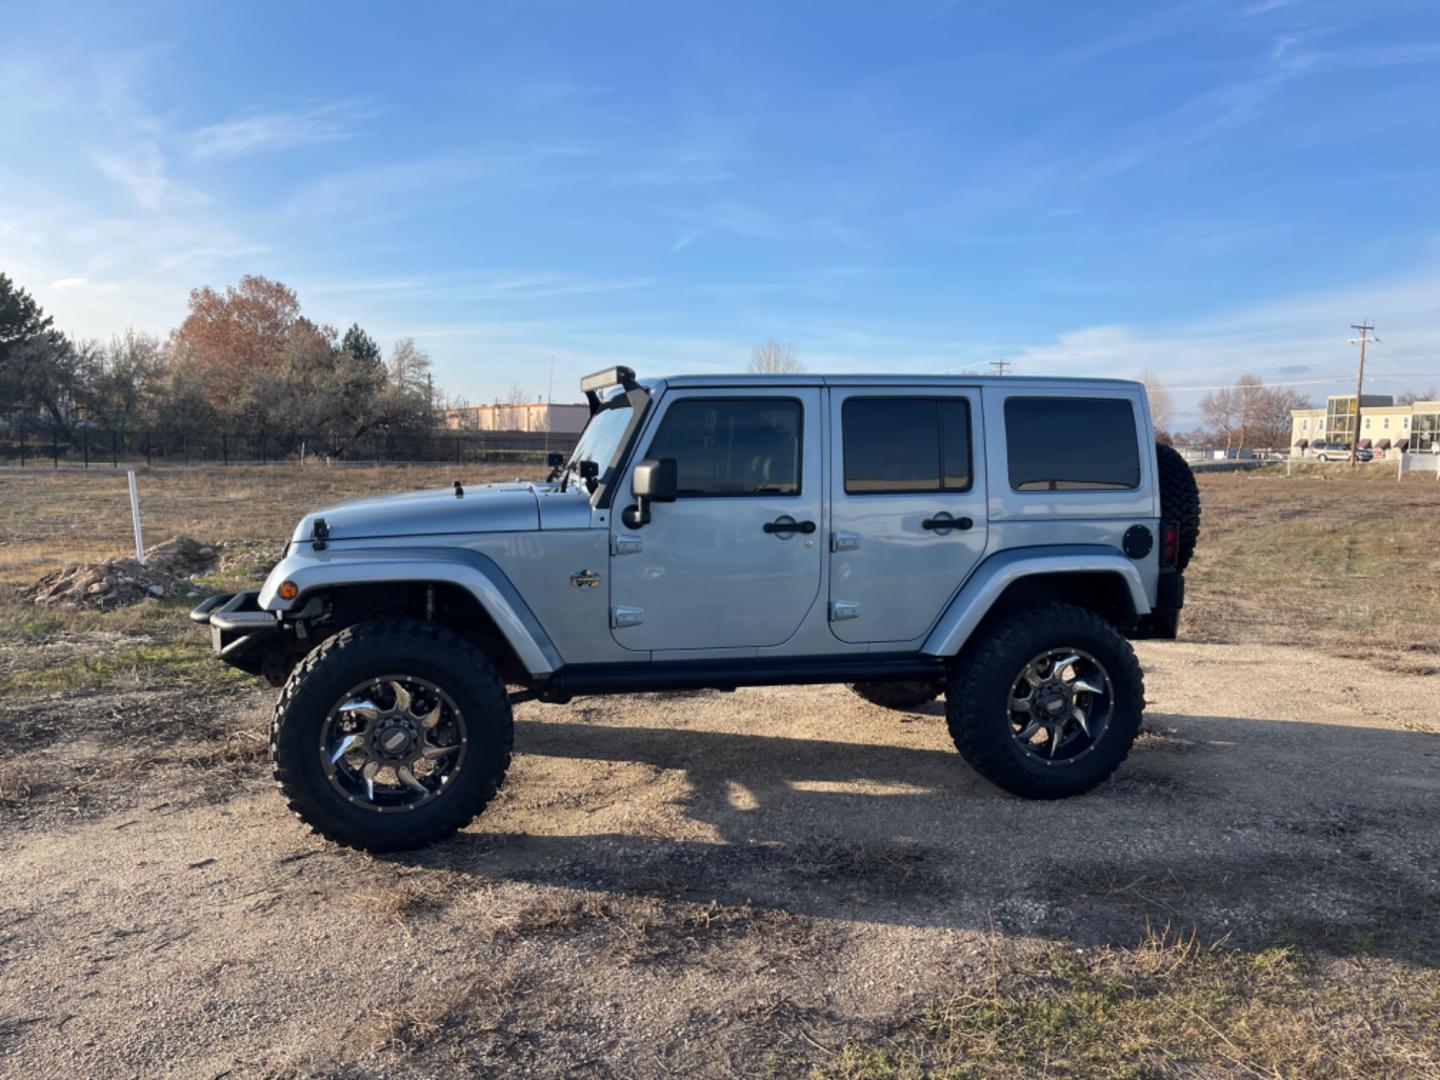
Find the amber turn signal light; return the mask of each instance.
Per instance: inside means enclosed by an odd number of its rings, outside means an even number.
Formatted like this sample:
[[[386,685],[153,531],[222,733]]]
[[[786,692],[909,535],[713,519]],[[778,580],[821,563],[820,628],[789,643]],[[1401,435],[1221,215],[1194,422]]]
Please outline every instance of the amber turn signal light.
[[[298,587],[293,581],[287,580],[282,582],[278,589],[278,594],[282,600],[289,601],[295,599],[299,591]]]

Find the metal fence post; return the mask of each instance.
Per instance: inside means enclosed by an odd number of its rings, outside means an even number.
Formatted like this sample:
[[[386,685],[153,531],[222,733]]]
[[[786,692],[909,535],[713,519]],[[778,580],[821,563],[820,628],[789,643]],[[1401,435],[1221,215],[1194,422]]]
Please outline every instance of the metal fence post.
[[[228,466],[228,433],[222,433],[222,449],[223,465]]]
[[[182,451],[184,459],[184,463],[187,467],[190,463],[190,460],[188,444],[188,432],[182,433]]]
[[[259,437],[261,464],[266,465],[266,436],[263,430],[260,433]]]
[[[118,433],[113,428],[111,441],[112,447],[112,467],[118,468]]]
[[[152,461],[152,433],[147,429],[144,435],[144,446],[147,468],[151,467]]]
[[[58,431],[52,428],[52,459],[54,468],[58,469],[59,454],[58,453]]]
[[[88,444],[88,427],[82,429],[82,439],[84,466],[88,470],[89,459]]]
[[[20,450],[20,464],[22,468],[26,466],[26,431],[22,425],[20,432],[20,440],[19,444]]]

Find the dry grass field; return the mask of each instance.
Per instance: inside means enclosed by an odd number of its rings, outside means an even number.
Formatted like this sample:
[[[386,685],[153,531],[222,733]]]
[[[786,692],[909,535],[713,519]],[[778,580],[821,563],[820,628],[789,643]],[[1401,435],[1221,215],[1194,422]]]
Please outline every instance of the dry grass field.
[[[837,686],[579,700],[565,709],[531,703],[517,709],[517,760],[495,806],[453,843],[382,859],[336,850],[302,831],[266,781],[265,725],[273,692],[213,662],[180,594],[109,612],[34,607],[19,589],[50,569],[131,551],[125,477],[106,471],[0,473],[0,1075],[350,1076],[557,1075],[1440,1077],[1440,723],[1433,706],[1440,666],[1440,483],[1340,467],[1299,477],[1247,474],[1202,477],[1205,514],[1180,643],[1146,643],[1148,729],[1116,779],[1083,799],[1036,805],[1002,795],[969,772],[950,746],[938,704],[907,715],[876,709]],[[158,470],[140,475],[148,542],[184,533],[228,552],[197,590],[247,587],[304,509],[343,497],[451,482],[454,468]],[[511,475],[465,468],[467,483]]]

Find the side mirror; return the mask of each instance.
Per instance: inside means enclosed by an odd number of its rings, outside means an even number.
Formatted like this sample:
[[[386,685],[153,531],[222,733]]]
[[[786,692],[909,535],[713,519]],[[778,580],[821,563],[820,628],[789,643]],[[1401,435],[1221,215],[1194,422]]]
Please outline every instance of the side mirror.
[[[566,458],[563,453],[552,451],[547,454],[546,461],[547,467],[553,470],[562,468],[566,462]]]
[[[651,521],[650,509],[653,503],[675,502],[678,491],[678,472],[676,460],[672,458],[643,459],[636,465],[632,480],[632,489],[637,505],[626,509],[622,519],[628,528],[639,528]]]

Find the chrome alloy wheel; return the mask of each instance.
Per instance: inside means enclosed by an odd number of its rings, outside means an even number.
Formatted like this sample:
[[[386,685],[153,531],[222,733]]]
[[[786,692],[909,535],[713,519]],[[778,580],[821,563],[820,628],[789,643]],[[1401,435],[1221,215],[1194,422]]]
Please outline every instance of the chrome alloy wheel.
[[[1008,706],[1012,735],[1026,754],[1046,764],[1071,762],[1090,752],[1104,735],[1114,710],[1114,695],[1110,678],[1102,665],[1089,654],[1073,648],[1053,648],[1037,656],[1024,667],[1012,685]]]
[[[463,767],[467,739],[463,717],[451,698],[432,682],[409,675],[389,675],[363,682],[346,693],[331,710],[320,731],[319,749],[322,765],[331,784],[352,804],[381,813],[413,810],[438,797]]]

